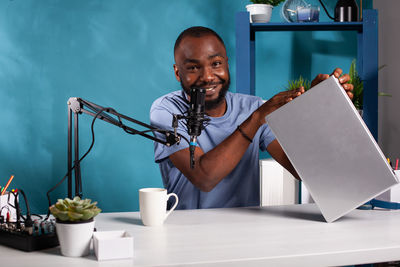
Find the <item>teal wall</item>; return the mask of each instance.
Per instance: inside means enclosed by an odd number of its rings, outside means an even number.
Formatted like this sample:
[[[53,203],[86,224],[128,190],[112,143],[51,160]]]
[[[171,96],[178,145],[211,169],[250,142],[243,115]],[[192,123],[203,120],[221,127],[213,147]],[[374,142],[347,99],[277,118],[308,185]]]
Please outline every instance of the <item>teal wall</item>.
[[[67,146],[67,99],[72,96],[80,97],[104,106],[109,106],[124,114],[145,122],[149,121],[149,110],[153,100],[162,95],[180,88],[173,75],[173,45],[178,34],[187,27],[197,25],[211,27],[221,34],[226,43],[232,75],[232,91],[235,91],[235,39],[234,16],[237,11],[243,11],[247,1],[231,0],[158,0],[152,1],[62,0],[0,0],[0,97],[1,101],[0,160],[0,185],[4,185],[11,174],[16,174],[11,188],[22,188],[27,193],[33,212],[46,213],[47,205],[45,193],[66,174]],[[92,151],[82,163],[83,191],[85,196],[99,201],[99,206],[105,211],[138,211],[138,189],[144,187],[161,187],[162,183],[158,168],[153,159],[153,142],[141,137],[128,135],[112,125],[99,121],[95,125],[96,142]],[[337,65],[347,70],[352,58],[356,56],[355,33],[259,33],[257,37],[257,94],[266,98],[282,89],[288,79],[300,76],[314,76],[319,72],[329,72]],[[91,117],[83,115],[80,119],[80,149],[82,153],[89,147]],[[66,182],[52,194],[53,201],[66,195]],[[278,7],[274,11],[272,21],[281,21]],[[324,0],[332,10],[336,1]],[[328,21],[325,15],[321,14],[321,20]]]

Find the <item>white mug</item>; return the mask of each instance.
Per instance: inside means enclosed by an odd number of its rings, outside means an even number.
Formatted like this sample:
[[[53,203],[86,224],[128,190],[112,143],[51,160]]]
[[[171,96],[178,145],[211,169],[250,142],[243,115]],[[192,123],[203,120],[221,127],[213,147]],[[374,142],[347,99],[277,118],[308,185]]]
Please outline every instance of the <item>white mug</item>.
[[[167,190],[162,188],[143,188],[139,190],[139,194],[140,214],[143,224],[147,226],[159,226],[163,224],[165,220],[177,206],[179,200],[177,195],[174,193],[167,194]],[[167,200],[172,196],[174,196],[176,200],[172,208],[167,212]]]

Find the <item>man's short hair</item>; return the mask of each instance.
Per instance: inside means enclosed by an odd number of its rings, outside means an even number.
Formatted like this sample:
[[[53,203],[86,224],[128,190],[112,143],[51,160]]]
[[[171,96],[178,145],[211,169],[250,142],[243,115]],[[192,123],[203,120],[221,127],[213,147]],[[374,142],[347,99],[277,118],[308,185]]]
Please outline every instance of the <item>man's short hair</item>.
[[[181,33],[178,37],[175,43],[174,48],[174,55],[181,42],[185,37],[201,37],[209,35],[215,36],[222,44],[225,48],[225,45],[221,37],[213,30],[209,28],[200,26],[195,26],[187,29],[182,32]]]

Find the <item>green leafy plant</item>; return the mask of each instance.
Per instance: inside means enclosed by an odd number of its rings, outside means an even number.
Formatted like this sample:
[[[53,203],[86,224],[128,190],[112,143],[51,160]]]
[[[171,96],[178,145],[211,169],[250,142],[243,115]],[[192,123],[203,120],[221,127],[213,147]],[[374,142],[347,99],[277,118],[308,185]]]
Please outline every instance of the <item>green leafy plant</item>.
[[[249,0],[254,4],[266,4],[274,6],[276,6],[285,1],[286,0]]]
[[[357,71],[356,68],[356,60],[354,59],[351,64],[350,66],[349,73],[350,78],[349,83],[353,84],[354,87],[352,93],[353,93],[353,97],[352,101],[354,105],[357,109],[362,110],[363,106],[363,82],[359,76]]]
[[[358,110],[362,110],[363,108],[363,82],[358,74],[357,70],[356,69],[356,61],[354,58],[350,66],[349,73],[350,79],[349,83],[353,84],[354,87],[352,93],[353,93],[353,97],[352,101],[354,105]],[[386,93],[380,92],[378,92],[378,96],[387,96],[391,97],[391,95]],[[387,65],[383,65],[378,68],[378,71],[384,68]]]
[[[287,86],[286,85],[286,90],[294,90],[300,87],[304,87],[304,88],[306,92],[311,86],[311,82],[307,79],[306,79],[301,76],[297,79],[293,80],[289,80]]]
[[[56,218],[62,221],[69,221],[73,222],[86,221],[92,219],[102,211],[96,206],[97,202],[91,203],[91,199],[85,199],[81,200],[80,198],[76,196],[72,200],[68,198],[62,199],[58,199],[57,203],[53,205],[49,208],[52,215]]]

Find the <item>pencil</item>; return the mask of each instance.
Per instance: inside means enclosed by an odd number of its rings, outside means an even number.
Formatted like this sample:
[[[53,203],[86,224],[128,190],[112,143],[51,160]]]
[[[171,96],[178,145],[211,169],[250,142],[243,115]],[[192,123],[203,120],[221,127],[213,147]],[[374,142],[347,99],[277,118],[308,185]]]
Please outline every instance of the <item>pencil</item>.
[[[1,193],[1,195],[4,195],[7,189],[14,177],[14,175],[11,175],[11,176],[8,181],[4,188],[3,189]]]
[[[399,161],[398,157],[396,160],[395,169],[396,170],[398,170]]]
[[[391,161],[390,162],[390,158],[387,158],[387,160],[390,166],[393,168],[393,165]]]

